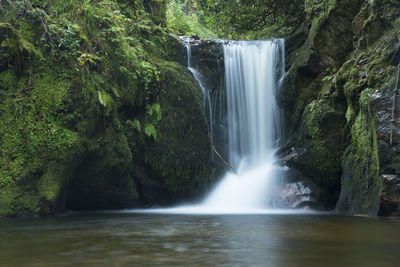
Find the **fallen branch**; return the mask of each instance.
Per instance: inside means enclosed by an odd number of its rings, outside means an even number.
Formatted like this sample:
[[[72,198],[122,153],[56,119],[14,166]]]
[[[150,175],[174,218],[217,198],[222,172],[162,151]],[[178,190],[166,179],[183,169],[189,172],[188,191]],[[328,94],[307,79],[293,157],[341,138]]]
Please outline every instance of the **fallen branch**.
[[[208,133],[212,147],[216,155],[220,158],[223,163],[231,169],[232,169],[232,170],[236,175],[240,177],[236,170],[225,160],[224,159],[218,152],[215,146],[214,147],[214,143],[211,135],[210,132]]]

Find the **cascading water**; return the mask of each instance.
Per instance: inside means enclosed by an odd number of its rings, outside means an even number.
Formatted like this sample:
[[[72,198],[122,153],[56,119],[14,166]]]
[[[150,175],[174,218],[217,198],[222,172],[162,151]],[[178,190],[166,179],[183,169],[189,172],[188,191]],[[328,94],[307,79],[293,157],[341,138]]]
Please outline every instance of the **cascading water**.
[[[210,135],[213,136],[213,125],[212,121],[213,115],[211,100],[211,96],[209,90],[205,87],[203,83],[200,75],[195,68],[192,67],[191,60],[191,46],[188,42],[186,45],[187,55],[187,67],[191,72],[195,78],[198,82],[201,89],[203,93],[203,104],[207,111],[208,110],[209,123],[210,127]]]
[[[277,144],[282,134],[280,110],[277,104],[276,95],[282,81],[284,73],[284,40],[255,41],[232,41],[224,44],[224,53],[227,105],[229,148],[229,162],[238,170],[238,175],[231,173],[227,173],[220,183],[201,205],[204,208],[233,211],[238,210],[250,210],[271,208],[271,201],[269,192],[273,187],[273,179],[278,169],[275,165],[275,155]]]
[[[251,167],[256,167],[264,164],[272,160],[274,155],[276,146],[276,142],[281,136],[281,126],[280,111],[277,105],[276,96],[277,90],[283,74],[283,40],[275,40],[271,41],[233,42],[224,45],[225,73],[227,87],[228,113],[229,145],[229,161],[237,167],[240,162],[243,162]]]
[[[233,213],[287,213],[288,210],[272,210],[274,201],[272,196],[275,189],[274,181],[278,176],[282,168],[276,164],[275,154],[282,134],[281,111],[277,104],[277,94],[284,77],[284,39],[279,39],[260,41],[223,41],[226,88],[228,143],[229,161],[237,171],[237,175],[231,171],[225,174],[221,181],[205,200],[197,205],[176,207],[171,209],[151,210],[151,212],[170,213],[212,213],[216,214]],[[191,66],[191,46],[187,44],[188,67],[198,81],[204,94],[205,106],[210,108],[209,113],[210,125],[213,125],[211,94],[203,85],[199,73]]]

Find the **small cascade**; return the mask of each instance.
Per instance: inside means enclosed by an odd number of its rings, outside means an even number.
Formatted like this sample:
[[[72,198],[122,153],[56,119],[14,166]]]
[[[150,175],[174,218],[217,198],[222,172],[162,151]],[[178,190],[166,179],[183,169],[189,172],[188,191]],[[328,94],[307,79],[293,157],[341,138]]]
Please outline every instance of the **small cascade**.
[[[193,67],[192,66],[192,59],[191,46],[190,42],[191,41],[185,40],[185,44],[187,52],[187,68],[190,70],[194,77],[198,82],[201,89],[203,93],[203,104],[205,108],[207,115],[208,120],[209,122],[209,126],[210,136],[213,137],[213,116],[212,101],[212,97],[210,91],[206,87],[203,82],[201,76],[197,70]],[[214,158],[214,153],[212,153],[212,158]]]

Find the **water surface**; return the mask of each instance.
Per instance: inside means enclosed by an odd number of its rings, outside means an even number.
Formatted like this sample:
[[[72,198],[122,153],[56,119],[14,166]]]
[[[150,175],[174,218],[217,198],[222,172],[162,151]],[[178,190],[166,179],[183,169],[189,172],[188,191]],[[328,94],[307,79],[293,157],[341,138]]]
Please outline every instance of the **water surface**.
[[[77,214],[44,218],[16,219],[0,220],[0,266],[79,266],[84,265],[107,266],[216,266],[399,266],[400,254],[400,221],[396,220],[311,214],[207,215],[134,213],[129,212],[117,213],[105,213]]]

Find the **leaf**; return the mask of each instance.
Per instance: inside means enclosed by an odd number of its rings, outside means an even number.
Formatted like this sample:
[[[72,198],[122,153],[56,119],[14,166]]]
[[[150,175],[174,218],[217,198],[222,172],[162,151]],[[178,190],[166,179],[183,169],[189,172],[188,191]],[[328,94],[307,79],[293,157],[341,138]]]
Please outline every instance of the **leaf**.
[[[98,98],[100,103],[105,107],[106,107],[106,104],[103,98],[101,91],[98,91]]]
[[[116,89],[113,85],[111,88],[111,89],[114,94],[116,97],[120,97],[119,93],[118,92],[117,87]]]
[[[323,83],[324,81],[328,81],[332,79],[334,77],[332,76],[326,76],[322,79]]]
[[[80,26],[77,24],[72,24],[71,27],[72,31],[77,32],[81,31],[80,30]]]
[[[146,107],[148,116],[152,116],[155,115],[156,120],[159,121],[161,120],[162,116],[162,111],[160,105],[161,104],[154,104],[150,106],[148,106]]]
[[[139,120],[135,119],[133,122],[133,127],[138,130],[139,133],[141,130],[141,125]]]
[[[102,91],[98,91],[98,98],[100,103],[105,107],[106,107],[110,104],[112,100],[111,96],[106,93],[107,92]]]
[[[154,139],[155,142],[157,139],[157,133],[155,128],[153,124],[147,123],[144,130],[145,130],[145,134],[149,137],[151,137],[151,135]]]
[[[162,113],[161,108],[159,104],[155,104],[153,105],[153,109],[155,112],[157,121],[160,121],[162,117]]]

